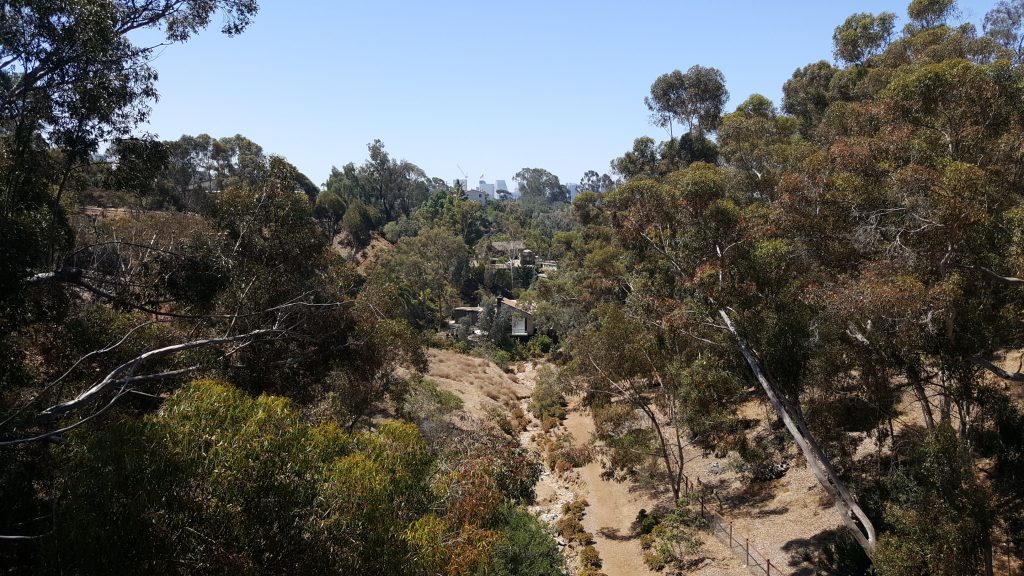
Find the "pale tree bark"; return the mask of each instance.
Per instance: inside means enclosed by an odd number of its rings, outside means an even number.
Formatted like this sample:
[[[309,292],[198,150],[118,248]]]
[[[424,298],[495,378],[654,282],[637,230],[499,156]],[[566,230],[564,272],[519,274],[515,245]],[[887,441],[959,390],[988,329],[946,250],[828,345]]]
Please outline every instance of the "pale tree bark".
[[[976,364],[984,368],[1002,379],[1015,382],[1024,382],[1024,372],[1019,371],[1012,373],[1000,367],[980,356],[975,356],[971,360]]]
[[[261,329],[243,334],[205,339],[171,345],[146,352],[122,364],[109,373],[98,383],[68,401],[52,406],[43,411],[42,415],[56,415],[74,410],[90,402],[106,391],[117,386],[125,386],[178,376],[196,370],[197,366],[157,373],[137,376],[134,373],[138,366],[148,361],[187,350],[247,340],[252,340],[280,333],[281,329]]]
[[[863,511],[809,431],[801,415],[796,411],[791,410],[782,400],[760,366],[759,361],[739,334],[725,310],[720,310],[719,313],[727,328],[735,339],[740,350],[773,407],[782,420],[799,448],[812,472],[821,485],[831,497],[844,523],[848,527],[860,546],[870,557],[873,553],[876,543],[876,531],[871,521]]]
[[[935,422],[931,404],[926,392],[921,376],[919,367],[915,365],[908,365],[905,371],[909,382],[921,408],[923,418],[927,429],[932,431],[935,427]]]

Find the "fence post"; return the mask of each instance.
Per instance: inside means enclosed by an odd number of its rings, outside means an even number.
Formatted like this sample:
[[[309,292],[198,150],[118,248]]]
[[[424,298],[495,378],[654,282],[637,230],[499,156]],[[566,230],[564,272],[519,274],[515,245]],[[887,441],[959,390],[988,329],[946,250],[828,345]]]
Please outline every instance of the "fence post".
[[[731,521],[729,523],[729,546],[731,550],[733,543],[733,525]]]
[[[771,560],[766,558],[767,568],[766,572],[767,576],[771,576],[771,572],[772,566]]]
[[[749,538],[745,538],[745,566],[749,566],[749,561],[750,557],[749,550]]]

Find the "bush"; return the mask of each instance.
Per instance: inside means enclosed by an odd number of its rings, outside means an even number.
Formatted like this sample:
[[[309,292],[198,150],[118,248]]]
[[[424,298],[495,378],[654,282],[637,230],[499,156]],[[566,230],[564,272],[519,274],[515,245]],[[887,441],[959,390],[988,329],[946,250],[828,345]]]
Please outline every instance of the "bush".
[[[510,411],[496,405],[490,405],[484,410],[488,420],[504,433],[511,437],[515,437],[527,428],[528,421],[520,406],[514,406]]]
[[[537,372],[536,383],[529,405],[529,410],[535,417],[543,422],[545,417],[551,417],[561,420],[565,418],[567,403],[561,385],[558,381],[558,375],[556,371],[548,366],[544,366]]]
[[[593,542],[593,535],[585,531],[581,522],[581,519],[574,515],[567,515],[559,519],[556,523],[555,528],[567,543],[576,543],[584,545],[589,544]]]
[[[588,447],[574,445],[574,437],[568,433],[556,435],[554,439],[548,439],[545,444],[546,454],[546,462],[549,468],[556,469],[556,465],[561,461],[571,468],[575,468],[584,466],[593,460],[593,451]]]
[[[659,520],[655,514],[649,513],[645,509],[641,509],[638,513],[634,522],[634,530],[641,535],[649,535],[657,525]]]
[[[541,418],[541,427],[543,432],[547,432],[556,427],[560,425],[561,421],[557,418],[549,415],[546,415]]]
[[[581,566],[585,569],[589,568],[598,569],[603,565],[598,551],[591,545],[587,545],[580,551],[579,558]]]
[[[540,357],[549,353],[553,345],[552,339],[548,335],[541,334],[530,339],[527,346],[529,356],[534,357]]]
[[[684,498],[674,510],[664,515],[661,519],[656,521],[650,532],[641,537],[641,545],[644,550],[644,561],[652,570],[659,571],[669,567],[682,570],[690,557],[696,554],[702,546],[702,541],[697,533],[697,529],[703,527],[704,522],[697,512],[693,512],[691,503]],[[642,527],[649,516],[642,517],[638,514],[638,522]]]
[[[61,487],[58,524],[51,545],[60,552],[61,568],[72,573],[119,574],[180,572],[183,566],[203,567],[197,573],[404,573],[418,568],[407,565],[408,548],[402,535],[409,523],[428,511],[431,494],[427,481],[432,457],[414,424],[385,422],[377,431],[348,436],[335,425],[309,426],[285,398],[269,396],[252,397],[221,383],[205,381],[187,385],[168,399],[158,413],[73,434],[62,450],[61,463],[66,478],[86,478],[89,482],[70,482]]]
[[[410,381],[409,388],[401,407],[401,413],[406,417],[418,422],[439,418],[462,408],[464,404],[462,398],[450,391],[441,389],[436,382],[428,378]]]
[[[564,515],[573,515],[581,518],[585,513],[585,509],[589,506],[589,502],[585,499],[575,499],[571,501],[564,503],[560,512]]]
[[[389,222],[383,227],[382,231],[386,239],[393,244],[398,242],[402,238],[415,236],[419,233],[420,225],[417,220],[402,216],[397,220]]]
[[[492,548],[490,562],[477,573],[489,576],[532,576],[547,575],[554,576],[562,574],[564,569],[564,560],[557,544],[545,526],[535,517],[521,510],[506,507],[500,518],[500,533]]]
[[[513,359],[511,354],[504,350],[498,350],[494,352],[492,361],[500,368],[504,371],[509,371],[509,365]]]

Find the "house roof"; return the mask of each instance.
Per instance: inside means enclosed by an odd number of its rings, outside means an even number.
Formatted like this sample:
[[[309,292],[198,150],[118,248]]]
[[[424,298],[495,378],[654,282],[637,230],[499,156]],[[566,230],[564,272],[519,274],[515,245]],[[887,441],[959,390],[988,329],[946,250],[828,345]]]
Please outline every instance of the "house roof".
[[[521,240],[512,240],[508,241],[496,241],[491,243],[491,247],[495,250],[505,252],[510,252],[520,250],[520,251],[525,249],[525,242]]]
[[[516,300],[506,299],[501,300],[501,305],[509,306],[511,308],[528,315],[532,315],[534,311],[532,304],[526,303],[521,304]]]

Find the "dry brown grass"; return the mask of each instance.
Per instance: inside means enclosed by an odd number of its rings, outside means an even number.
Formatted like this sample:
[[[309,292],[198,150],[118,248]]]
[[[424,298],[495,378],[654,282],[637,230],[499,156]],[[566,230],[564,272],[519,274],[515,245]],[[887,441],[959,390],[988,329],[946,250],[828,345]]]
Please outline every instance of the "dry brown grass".
[[[463,399],[465,411],[471,416],[478,419],[488,419],[489,410],[497,406],[509,411],[518,405],[518,399],[529,394],[525,386],[504,372],[490,361],[445,350],[429,349],[427,353],[429,366],[426,376],[436,381],[440,388],[453,392]]]

